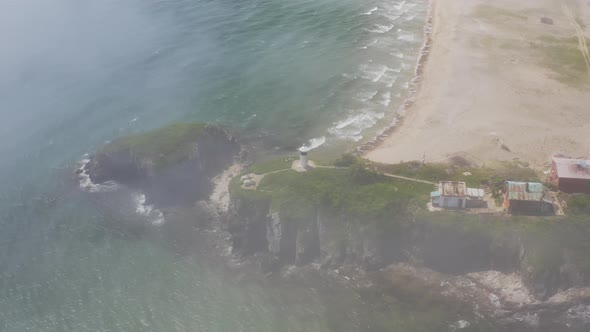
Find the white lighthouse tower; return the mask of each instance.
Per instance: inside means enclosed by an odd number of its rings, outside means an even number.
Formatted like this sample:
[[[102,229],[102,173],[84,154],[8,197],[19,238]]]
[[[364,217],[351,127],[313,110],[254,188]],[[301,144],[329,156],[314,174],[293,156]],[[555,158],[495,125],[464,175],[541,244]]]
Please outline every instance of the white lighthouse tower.
[[[307,151],[300,151],[300,162],[299,160],[300,166],[301,168],[306,169],[308,168],[308,155]]]

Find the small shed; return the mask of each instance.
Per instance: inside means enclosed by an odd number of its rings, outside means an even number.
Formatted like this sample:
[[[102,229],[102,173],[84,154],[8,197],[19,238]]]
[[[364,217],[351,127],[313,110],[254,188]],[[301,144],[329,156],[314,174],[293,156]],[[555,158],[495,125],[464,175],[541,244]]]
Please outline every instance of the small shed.
[[[552,164],[549,176],[549,181],[555,184],[559,190],[568,193],[579,193],[590,194],[590,161],[585,159],[563,158],[554,157],[552,160]]]
[[[553,206],[552,201],[546,198],[543,184],[535,182],[527,182],[505,181],[504,206],[505,210],[513,214],[541,215],[553,213]]]
[[[481,207],[484,198],[484,190],[475,188],[467,188],[466,183],[458,181],[440,181],[436,191],[430,192],[432,206],[453,209],[462,209],[472,207]]]

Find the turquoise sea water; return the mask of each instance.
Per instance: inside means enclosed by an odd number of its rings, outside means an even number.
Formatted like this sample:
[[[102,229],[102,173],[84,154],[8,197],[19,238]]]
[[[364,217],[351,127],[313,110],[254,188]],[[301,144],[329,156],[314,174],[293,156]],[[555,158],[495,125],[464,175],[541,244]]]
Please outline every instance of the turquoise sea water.
[[[359,324],[349,313],[335,309],[317,289],[302,287],[290,290],[236,277],[207,258],[197,244],[188,254],[173,242],[182,241],[157,231],[139,235],[117,227],[120,215],[107,209],[90,194],[83,192],[71,174],[77,162],[98,146],[115,137],[177,121],[194,120],[217,122],[236,129],[246,138],[258,140],[270,147],[288,150],[311,142],[329,147],[350,147],[389,123],[406,96],[422,41],[427,1],[341,0],[175,0],[82,1],[76,0],[25,0],[0,2],[0,260],[0,331],[243,331],[358,330]]]

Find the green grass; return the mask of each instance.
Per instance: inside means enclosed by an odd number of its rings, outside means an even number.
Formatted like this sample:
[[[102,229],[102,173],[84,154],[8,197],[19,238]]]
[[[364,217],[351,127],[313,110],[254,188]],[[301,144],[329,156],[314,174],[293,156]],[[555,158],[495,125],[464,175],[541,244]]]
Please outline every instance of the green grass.
[[[288,171],[267,175],[261,182],[256,191],[240,189],[239,179],[232,182],[232,195],[247,196],[257,199],[269,199],[273,209],[287,215],[306,214],[308,210],[320,206],[340,214],[355,217],[360,217],[364,220],[381,219],[397,214],[404,215],[410,203],[425,204],[429,198],[429,192],[433,189],[431,185],[387,178],[378,174],[368,171],[371,175],[368,181],[352,174],[352,169],[317,169],[303,173]],[[368,174],[361,174],[362,178]]]
[[[288,156],[274,159],[260,163],[255,164],[243,171],[244,175],[248,173],[260,174],[264,174],[275,171],[280,170],[287,169],[291,168],[292,164],[297,158],[296,156]]]
[[[502,8],[488,5],[479,5],[476,10],[475,14],[480,17],[490,19],[505,18],[509,18],[521,20],[527,20],[528,17],[517,12],[510,11]]]
[[[531,49],[534,50],[541,64],[554,72],[556,79],[565,84],[573,86],[577,86],[590,83],[588,71],[584,58],[578,47],[578,41],[577,37],[560,38],[548,35],[539,37],[537,41],[531,42]],[[586,40],[590,45],[590,38]]]
[[[479,187],[483,185],[492,185],[503,184],[505,180],[528,181],[539,181],[539,177],[534,170],[530,169],[526,163],[514,162],[498,162],[492,165],[485,167],[476,167],[465,165],[454,165],[446,163],[428,163],[423,165],[419,162],[406,162],[393,165],[375,164],[375,167],[381,171],[393,174],[414,178],[436,182],[441,181],[464,181],[470,186],[475,187]],[[468,172],[472,175],[463,175]]]
[[[460,163],[456,164],[431,163],[424,165],[418,162],[410,162],[393,165],[371,163],[346,155],[333,163],[348,169],[317,169],[304,173],[299,173],[291,170],[267,175],[259,185],[256,191],[242,189],[237,178],[232,183],[232,191],[234,195],[248,196],[253,199],[268,199],[272,201],[273,209],[291,215],[298,213],[303,216],[310,207],[321,206],[340,213],[367,218],[382,218],[393,215],[406,215],[409,206],[423,207],[429,199],[429,194],[433,189],[432,185],[391,178],[381,175],[386,173],[435,182],[446,180],[455,181],[464,181],[471,187],[489,186],[497,197],[506,180],[525,181],[540,181],[538,175],[524,163],[514,162],[499,162],[489,167],[474,167]],[[283,158],[253,166],[246,171],[261,174],[290,167],[294,158]],[[467,171],[472,175],[464,175]]]
[[[153,162],[156,169],[181,162],[186,159],[190,158],[192,153],[196,150],[197,141],[210,130],[221,130],[219,128],[202,123],[179,123],[167,126],[157,130],[136,134],[118,139],[100,149],[98,153],[110,154],[124,151],[129,152],[133,155],[134,159],[141,163],[147,161]]]
[[[581,273],[590,279],[590,196],[572,196],[569,201],[570,209],[575,209],[579,215],[560,217],[487,216],[449,212],[429,213],[423,207],[428,200],[432,185],[385,177],[373,168],[405,176],[434,181],[445,180],[464,180],[472,186],[486,184],[496,189],[506,180],[539,181],[537,174],[523,163],[513,162],[501,162],[486,167],[478,168],[458,163],[454,165],[409,163],[393,165],[366,164],[361,160],[354,161],[347,157],[345,164],[350,164],[349,169],[316,169],[302,174],[291,170],[267,175],[258,186],[258,190],[245,190],[240,187],[239,178],[235,178],[231,184],[232,197],[238,197],[250,204],[270,204],[272,210],[280,212],[282,218],[290,222],[295,222],[318,216],[318,213],[330,215],[349,227],[376,226],[375,230],[388,239],[402,239],[410,236],[415,229],[431,229],[430,234],[456,234],[458,239],[488,239],[492,246],[518,252],[524,249],[526,266],[531,267],[530,277],[534,280],[541,278],[547,273],[555,273],[566,261],[564,253],[568,253],[568,262],[575,264]],[[472,176],[463,176],[464,171],[472,172]],[[387,326],[390,322],[385,319],[382,323]]]
[[[567,206],[567,214],[580,215],[590,215],[590,195],[570,195],[566,198]]]

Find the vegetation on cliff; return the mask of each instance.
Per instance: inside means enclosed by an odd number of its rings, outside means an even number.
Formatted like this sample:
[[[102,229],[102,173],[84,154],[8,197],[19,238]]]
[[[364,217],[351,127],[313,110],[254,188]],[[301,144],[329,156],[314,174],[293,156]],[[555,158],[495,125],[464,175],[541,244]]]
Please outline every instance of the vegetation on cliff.
[[[428,199],[432,186],[427,184],[411,182],[387,177],[373,170],[367,169],[365,165],[359,162],[355,162],[347,168],[319,168],[303,173],[288,170],[281,172],[269,174],[263,178],[256,191],[249,190],[240,188],[238,179],[234,179],[232,186],[232,195],[255,197],[259,199],[268,199],[272,201],[271,205],[274,210],[292,214],[301,213],[313,207],[318,206],[365,220],[379,220],[398,215],[405,215],[410,205],[424,205]],[[253,169],[263,169],[273,171],[266,166],[257,166]],[[283,167],[282,163],[272,163],[278,167]]]
[[[221,127],[202,123],[177,123],[155,130],[120,138],[98,149],[84,169],[94,183],[103,183],[107,181],[114,181],[141,190],[145,193],[148,204],[155,203],[162,205],[188,205],[206,197],[210,194],[212,187],[211,179],[233,163],[240,150],[240,144]]]
[[[525,217],[469,214],[458,212],[430,213],[424,208],[433,185],[387,177],[382,172],[433,181],[446,180],[460,180],[477,187],[484,185],[492,188],[497,195],[506,179],[539,181],[539,175],[524,164],[516,162],[504,162],[484,167],[475,167],[457,162],[450,164],[438,164],[404,163],[396,165],[384,165],[370,164],[351,156],[345,156],[334,162],[335,168],[317,168],[304,173],[286,170],[266,175],[255,191],[241,188],[237,178],[232,184],[232,197],[254,202],[265,202],[271,213],[276,211],[283,221],[309,223],[308,219],[319,218],[318,209],[340,221],[343,231],[334,233],[337,241],[349,241],[354,230],[370,226],[375,234],[374,240],[382,256],[382,263],[386,264],[400,258],[399,253],[389,255],[389,251],[406,251],[405,258],[416,260],[445,273],[466,273],[494,268],[507,273],[519,272],[535,294],[542,298],[554,294],[560,288],[590,284],[590,260],[585,253],[590,252],[590,225],[585,207],[588,196],[575,196],[570,201],[570,209],[578,214],[565,217]],[[284,169],[286,162],[274,162],[254,168],[267,170]]]
[[[190,158],[194,152],[198,141],[202,136],[212,132],[217,132],[221,130],[220,128],[202,123],[175,123],[156,130],[136,134],[121,138],[114,141],[98,150],[97,154],[111,154],[125,151],[132,155],[135,160],[141,161],[148,160],[153,162],[155,168],[163,168],[167,166],[176,164]]]

